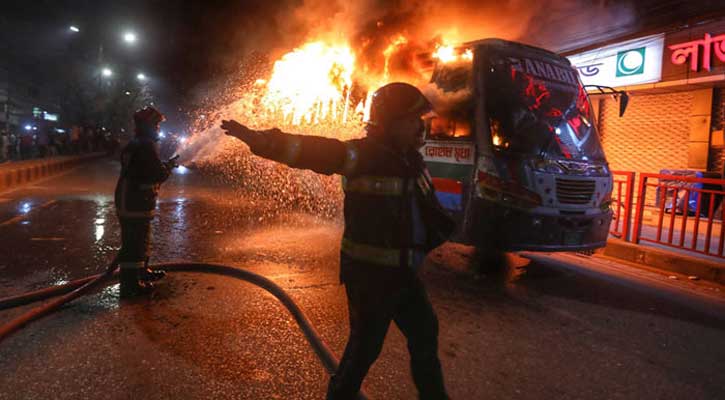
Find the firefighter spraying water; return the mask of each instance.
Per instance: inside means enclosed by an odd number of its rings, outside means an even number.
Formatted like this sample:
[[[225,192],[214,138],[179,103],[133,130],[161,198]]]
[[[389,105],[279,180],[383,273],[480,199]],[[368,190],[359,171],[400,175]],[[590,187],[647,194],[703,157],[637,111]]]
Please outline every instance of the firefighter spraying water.
[[[146,107],[134,113],[135,137],[121,152],[121,170],[115,193],[115,205],[121,228],[122,245],[118,257],[120,268],[121,297],[131,297],[151,291],[154,287],[152,282],[164,278],[165,272],[160,270],[152,270],[148,265],[151,241],[151,221],[154,216],[160,185],[168,179],[173,168],[178,167],[176,157],[164,162],[159,159],[158,142],[159,124],[165,120],[165,116],[153,107]]]

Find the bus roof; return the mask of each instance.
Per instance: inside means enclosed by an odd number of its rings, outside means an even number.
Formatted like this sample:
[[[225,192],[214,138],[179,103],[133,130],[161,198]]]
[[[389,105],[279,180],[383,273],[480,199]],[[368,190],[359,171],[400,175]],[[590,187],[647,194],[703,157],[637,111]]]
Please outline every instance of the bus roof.
[[[542,57],[553,58],[567,65],[571,65],[570,61],[565,57],[545,49],[507,40],[496,38],[487,38],[479,40],[464,43],[459,47],[474,48],[492,48],[500,50],[507,49],[537,55]]]

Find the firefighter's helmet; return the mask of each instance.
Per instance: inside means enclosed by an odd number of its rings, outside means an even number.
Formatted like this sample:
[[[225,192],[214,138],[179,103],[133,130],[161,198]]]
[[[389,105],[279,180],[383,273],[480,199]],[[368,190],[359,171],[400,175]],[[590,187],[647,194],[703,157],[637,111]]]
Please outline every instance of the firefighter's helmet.
[[[166,120],[165,116],[155,108],[151,106],[147,106],[137,111],[134,114],[134,122],[137,128],[143,127],[150,128],[154,128],[160,123]]]
[[[374,126],[384,124],[394,119],[412,116],[422,116],[432,110],[432,105],[419,89],[409,84],[400,82],[395,82],[386,85],[375,91],[372,97],[372,101],[368,123]]]

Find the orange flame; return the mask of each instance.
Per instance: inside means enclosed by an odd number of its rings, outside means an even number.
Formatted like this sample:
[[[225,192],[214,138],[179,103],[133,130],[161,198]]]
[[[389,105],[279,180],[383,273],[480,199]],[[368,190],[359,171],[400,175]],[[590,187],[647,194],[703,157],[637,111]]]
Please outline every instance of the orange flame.
[[[391,43],[383,52],[385,59],[384,71],[383,80],[388,81],[390,76],[389,69],[389,65],[391,56],[397,51],[399,47],[408,43],[407,38],[401,35],[397,36]]]
[[[299,125],[303,120],[309,123],[319,121],[329,117],[336,118],[339,112],[347,109],[346,99],[349,95],[355,63],[355,58],[349,46],[345,45],[330,46],[322,42],[311,42],[286,54],[274,64],[272,75],[266,85],[267,91],[262,101],[267,109],[281,112],[284,120],[291,119],[292,125]]]
[[[274,64],[270,76],[256,76],[249,87],[236,94],[236,99],[228,105],[228,113],[242,122],[256,128],[277,127],[284,130],[293,130],[297,127],[303,127],[305,133],[345,139],[361,135],[364,122],[369,118],[372,95],[376,89],[390,82],[393,74],[391,59],[410,44],[406,36],[399,34],[391,37],[387,46],[381,51],[384,61],[384,68],[379,72],[368,72],[367,68],[357,66],[355,53],[346,41],[330,42],[319,40],[310,41],[281,56]],[[465,59],[470,52],[463,54],[451,46],[439,46],[435,56],[439,59]],[[203,131],[209,127],[208,120],[200,118],[196,123]]]
[[[434,53],[433,52],[433,57],[445,63],[453,62],[458,58],[455,51],[454,47],[450,45],[438,45]]]
[[[473,61],[473,53],[471,49],[466,49],[461,53],[461,49],[449,44],[439,44],[436,48],[432,55],[433,58],[438,60],[444,63],[450,63],[460,61]]]
[[[359,123],[366,121],[369,116],[372,93],[379,87],[388,83],[390,79],[389,63],[392,56],[403,46],[409,42],[404,35],[395,36],[383,52],[385,63],[382,76],[374,77],[368,76],[366,80],[371,82],[367,96],[355,106],[349,103],[353,84],[352,77],[355,72],[355,57],[349,45],[345,44],[331,45],[321,41],[310,42],[284,55],[275,62],[270,80],[258,79],[254,86],[264,88],[265,92],[260,102],[266,113],[282,125],[318,124],[322,122]]]

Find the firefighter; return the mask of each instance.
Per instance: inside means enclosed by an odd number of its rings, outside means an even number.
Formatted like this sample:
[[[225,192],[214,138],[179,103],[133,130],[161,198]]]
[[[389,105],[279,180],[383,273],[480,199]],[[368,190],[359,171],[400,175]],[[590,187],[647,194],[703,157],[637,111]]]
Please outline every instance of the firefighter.
[[[391,83],[377,90],[372,97],[371,111],[365,138],[345,141],[313,136],[287,134],[275,129],[264,131],[251,130],[235,121],[223,121],[221,126],[227,134],[246,142],[254,154],[301,169],[310,169],[319,173],[343,175],[345,227],[341,247],[340,277],[347,294],[350,325],[350,336],[338,369],[329,382],[327,399],[351,399],[356,397],[365,376],[381,350],[390,322],[394,321],[407,340],[413,378],[421,399],[447,399],[438,353],[438,320],[417,273],[427,252],[441,244],[452,232],[454,224],[437,201],[430,176],[418,150],[423,143],[424,123],[422,117],[431,111],[431,104],[416,87],[403,83]]]
[[[120,294],[123,299],[150,292],[153,288],[153,282],[164,277],[165,271],[153,270],[148,267],[151,233],[151,221],[154,216],[159,189],[161,184],[168,179],[173,168],[177,166],[173,160],[161,162],[157,142],[160,123],[165,120],[165,116],[153,107],[145,107],[134,113],[135,136],[121,152],[121,170],[115,193],[115,205],[121,227],[122,245],[118,257],[120,268]]]

